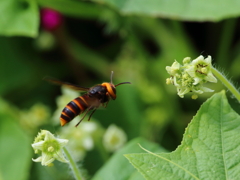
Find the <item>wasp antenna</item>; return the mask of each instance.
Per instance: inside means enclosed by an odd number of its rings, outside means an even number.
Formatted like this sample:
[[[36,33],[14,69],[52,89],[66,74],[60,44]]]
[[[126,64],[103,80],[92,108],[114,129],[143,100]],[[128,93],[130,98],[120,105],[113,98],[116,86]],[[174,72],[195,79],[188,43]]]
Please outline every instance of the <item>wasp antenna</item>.
[[[112,82],[114,72],[112,70],[111,73],[110,80],[112,81],[110,81],[112,85],[113,80]]]
[[[115,86],[115,87],[123,84],[131,84],[131,82],[124,82],[120,83],[116,85]]]

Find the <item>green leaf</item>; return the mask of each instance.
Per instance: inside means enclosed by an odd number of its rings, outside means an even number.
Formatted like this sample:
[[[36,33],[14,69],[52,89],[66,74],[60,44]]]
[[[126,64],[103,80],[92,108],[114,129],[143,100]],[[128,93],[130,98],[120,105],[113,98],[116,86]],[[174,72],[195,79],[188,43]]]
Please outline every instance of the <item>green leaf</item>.
[[[46,7],[51,8],[60,12],[66,15],[74,17],[79,17],[89,19],[95,19],[99,18],[99,17],[103,11],[103,6],[102,8],[99,4],[95,4],[87,2],[75,0],[58,0],[56,3],[56,0],[37,0],[37,1],[42,7]]]
[[[31,145],[29,137],[25,134],[21,128],[17,125],[16,112],[13,107],[7,104],[0,98],[0,179],[13,180],[23,180],[28,179],[30,168],[32,152],[31,149]]]
[[[141,178],[142,178],[139,174],[128,162],[124,157],[123,155],[126,153],[135,152],[133,153],[142,152],[144,151],[139,147],[138,143],[148,147],[153,151],[158,152],[163,152],[167,151],[157,145],[146,140],[142,138],[137,138],[132,140],[125,146],[113,155],[109,161],[99,170],[93,178],[93,180],[104,180],[108,179],[121,180],[125,179],[134,180]]]
[[[1,0],[0,3],[0,35],[11,36],[21,35],[22,36],[36,37],[38,32],[39,21],[38,8],[36,2],[33,0]]]
[[[156,17],[161,17],[181,20],[196,21],[219,21],[223,19],[232,17],[236,17],[240,15],[240,11],[239,7],[240,5],[240,1],[231,0],[225,1],[220,1],[214,0],[210,1],[206,0],[193,0],[195,1],[183,0],[180,1],[176,0],[135,0],[95,0],[95,1],[111,5],[117,9],[124,14],[131,14],[146,15]]]
[[[131,175],[128,180],[140,180],[144,179],[142,175],[137,171],[134,171]]]
[[[149,154],[128,154],[126,156],[133,166],[139,170],[146,179],[166,179],[171,180],[182,179],[186,180],[193,179],[222,179],[220,180],[229,179],[240,179],[240,137],[240,117],[236,112],[232,110],[228,103],[224,92],[221,92],[214,95],[204,103],[192,121],[186,129],[181,145],[176,150],[171,153],[160,153],[156,154],[149,151]]]

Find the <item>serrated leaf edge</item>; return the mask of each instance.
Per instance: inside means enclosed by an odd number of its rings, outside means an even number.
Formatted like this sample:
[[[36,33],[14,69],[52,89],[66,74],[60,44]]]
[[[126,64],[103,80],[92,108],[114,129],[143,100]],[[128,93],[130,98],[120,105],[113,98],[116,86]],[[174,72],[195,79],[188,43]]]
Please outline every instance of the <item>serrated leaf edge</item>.
[[[128,160],[133,167],[146,179],[147,178],[144,173],[143,173],[138,169],[140,168],[138,168],[132,163],[128,157],[129,154],[124,154],[124,155]],[[139,154],[139,153],[138,152],[138,154]]]

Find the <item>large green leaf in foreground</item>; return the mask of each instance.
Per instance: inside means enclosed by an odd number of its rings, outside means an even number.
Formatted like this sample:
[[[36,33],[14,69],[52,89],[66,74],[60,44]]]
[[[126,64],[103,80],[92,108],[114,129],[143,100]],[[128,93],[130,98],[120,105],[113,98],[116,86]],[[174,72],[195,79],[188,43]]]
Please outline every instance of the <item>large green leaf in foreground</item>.
[[[144,14],[150,16],[157,17],[161,17],[181,20],[200,21],[218,21],[223,19],[232,17],[236,17],[240,15],[240,1],[234,0],[220,0],[222,1],[216,0],[191,0],[193,1],[185,0],[95,0],[93,1],[104,2],[111,5],[117,9],[122,13],[127,14],[135,14],[142,15]]]
[[[229,105],[224,92],[216,94],[204,103],[192,121],[186,129],[181,145],[172,153],[159,153],[155,154],[150,152],[147,154],[130,154],[126,155],[129,161],[143,174],[146,179],[166,179],[171,180],[182,179],[186,180],[193,179],[199,179],[203,180],[216,179],[222,180],[226,179],[231,180],[236,179],[240,179],[240,116],[234,111],[233,111]]]
[[[156,144],[148,141],[142,138],[135,138],[129,142],[122,148],[113,155],[109,160],[95,175],[92,179],[93,180],[142,180],[143,178],[140,173],[135,170],[129,163],[123,155],[124,154],[131,152],[142,152],[142,149],[139,148],[138,143],[148,147],[151,151],[158,152],[165,152],[166,150],[160,147]]]
[[[21,129],[17,123],[18,120],[17,111],[13,105],[7,104],[4,100],[0,98],[0,180],[24,180],[28,179],[30,169],[32,153],[33,153],[31,146],[31,140],[27,134]]]

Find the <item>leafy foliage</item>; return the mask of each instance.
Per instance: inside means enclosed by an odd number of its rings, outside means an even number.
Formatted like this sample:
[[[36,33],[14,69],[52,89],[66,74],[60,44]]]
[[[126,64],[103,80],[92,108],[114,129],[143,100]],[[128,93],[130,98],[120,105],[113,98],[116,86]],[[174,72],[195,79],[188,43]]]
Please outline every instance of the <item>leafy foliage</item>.
[[[27,179],[29,175],[28,171],[30,170],[31,158],[32,156],[30,144],[30,139],[22,130],[17,123],[17,116],[10,111],[9,110],[10,106],[1,99],[0,100],[0,148],[0,179],[7,179],[12,180],[16,179],[23,180]],[[14,112],[17,113],[17,111]],[[14,169],[14,174],[13,172]]]
[[[36,37],[38,33],[39,21],[39,16],[37,4],[35,1],[29,0],[22,1],[10,0],[2,0],[0,3],[0,22],[1,26],[0,30],[0,34],[9,36],[18,35],[34,37]]]
[[[103,179],[101,180],[108,179],[113,179],[118,180],[127,179],[132,180],[140,178],[143,178],[140,176],[136,174],[138,174],[134,168],[128,163],[126,159],[123,159],[123,155],[126,153],[132,152],[136,153],[138,152],[142,152],[138,145],[139,144],[145,145],[151,149],[151,151],[158,152],[165,152],[166,150],[153,143],[149,142],[146,140],[142,138],[137,138],[132,140],[127,144],[126,144],[124,148],[123,148],[113,155],[109,161],[103,166],[93,178],[93,180],[98,180]]]
[[[186,129],[181,145],[176,150],[171,153],[153,153],[148,151],[150,154],[131,154],[125,155],[134,166],[143,174],[146,179],[239,179],[240,177],[239,171],[240,165],[240,158],[239,154],[240,148],[239,146],[240,142],[239,138],[240,118],[238,114],[232,110],[228,103],[224,92],[216,94],[204,103],[194,118]]]
[[[71,0],[0,0],[0,95],[4,100],[0,100],[0,179],[23,179],[50,180],[72,179],[68,166],[56,162],[53,167],[43,167],[39,164],[32,162],[31,143],[40,129],[46,129],[64,139],[69,131],[69,144],[78,144],[81,148],[71,148],[72,154],[79,154],[79,167],[84,171],[86,175],[95,179],[124,179],[135,180],[143,177],[128,161],[123,155],[131,153],[139,153],[143,152],[136,143],[157,154],[136,154],[127,155],[131,162],[146,168],[140,171],[146,175],[158,175],[157,169],[163,168],[155,165],[164,160],[159,157],[159,152],[163,152],[161,146],[169,150],[175,149],[180,143],[185,128],[199,107],[212,93],[201,95],[195,102],[187,96],[183,99],[178,98],[174,89],[165,85],[165,80],[168,76],[165,68],[173,63],[174,59],[180,60],[187,56],[193,57],[211,55],[214,63],[223,68],[229,74],[234,76],[233,81],[239,82],[240,42],[238,31],[239,15],[238,1],[227,1],[221,2],[196,0],[191,2],[182,0],[181,3],[171,0],[167,1],[147,0],[95,0],[91,1]],[[230,127],[231,123],[236,128],[234,119],[228,126],[221,126],[207,113],[222,113],[222,118],[231,112],[228,118],[237,115],[229,109],[223,94],[218,94],[204,105],[186,131],[183,145],[179,146],[188,164],[179,164],[187,169],[192,163],[196,163],[187,170],[198,178],[196,161],[198,157],[191,153],[205,158],[210,157],[216,162],[211,168],[217,166],[222,167],[222,162],[226,162],[231,171],[235,169],[233,158],[236,154],[231,150],[238,140]],[[63,108],[72,99],[66,101],[66,96],[61,92],[61,88],[47,83],[42,80],[47,75],[71,83],[86,87],[90,87],[96,84],[109,81],[110,71],[114,71],[113,83],[118,83],[128,81],[133,84],[117,87],[117,99],[109,103],[107,108],[103,110],[97,110],[91,121],[95,127],[90,134],[88,127],[90,123],[86,123],[86,131],[74,128],[74,123],[69,123],[68,127],[60,127],[58,119]],[[226,132],[221,128],[228,127],[227,133],[233,133],[234,140],[229,134],[230,141],[224,142],[224,148],[232,148],[228,151],[224,149],[228,159],[223,159],[220,152],[222,148],[221,144],[213,149],[199,145],[201,143],[187,135],[197,135],[191,127],[198,126],[200,136],[210,132],[212,137],[217,137],[219,131]],[[102,141],[105,130],[113,123],[126,133],[129,142],[115,153],[109,152],[104,148]],[[44,27],[42,10],[47,9],[52,12],[46,19],[54,22],[53,14],[58,12],[60,24],[51,30]],[[239,103],[232,99],[228,100],[235,111],[240,112]],[[161,157],[175,158],[179,157],[178,151],[168,154],[160,153]],[[194,125],[196,121],[203,122],[201,117],[210,117],[213,124],[206,122],[202,124]],[[209,87],[217,92],[223,86],[219,83]],[[210,112],[206,105],[215,103],[215,108]],[[209,145],[213,140],[207,135],[205,139]],[[138,158],[149,158],[152,162],[147,162],[143,159],[140,163]],[[184,171],[180,168],[175,172],[184,175]],[[215,139],[210,148],[218,141]],[[203,170],[208,167],[200,165]],[[78,96],[75,92],[72,98]],[[170,168],[168,163],[164,168]],[[220,101],[225,108],[221,108]],[[237,17],[232,20],[228,17]],[[213,152],[214,157],[208,154]],[[180,158],[177,162],[182,162]]]
[[[197,0],[190,2],[187,0],[182,1],[172,0],[165,1],[163,0],[142,0],[138,1],[130,0],[121,0],[123,1],[115,0],[94,0],[98,2],[103,2],[111,5],[118,9],[121,13],[126,14],[137,14],[142,15],[142,14],[155,17],[157,16],[159,17],[175,19],[181,20],[200,21],[218,21],[226,18],[239,16],[240,12],[237,7],[240,5],[239,1],[233,1],[235,0],[227,1],[221,1],[220,3],[217,1],[207,1]],[[222,8],[227,6],[229,8]]]

